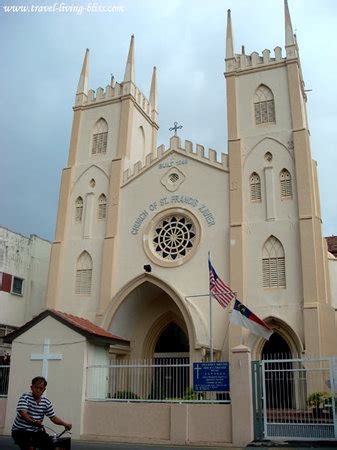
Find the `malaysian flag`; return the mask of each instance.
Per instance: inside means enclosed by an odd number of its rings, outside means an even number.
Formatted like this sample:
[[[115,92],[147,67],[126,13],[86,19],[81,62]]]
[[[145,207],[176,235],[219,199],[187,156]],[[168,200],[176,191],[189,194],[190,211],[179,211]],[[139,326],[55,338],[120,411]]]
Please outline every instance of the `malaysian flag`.
[[[212,265],[209,256],[208,260],[209,268],[209,273],[210,291],[213,296],[218,302],[222,307],[226,308],[229,304],[235,297],[235,295],[233,291],[219,278]]]

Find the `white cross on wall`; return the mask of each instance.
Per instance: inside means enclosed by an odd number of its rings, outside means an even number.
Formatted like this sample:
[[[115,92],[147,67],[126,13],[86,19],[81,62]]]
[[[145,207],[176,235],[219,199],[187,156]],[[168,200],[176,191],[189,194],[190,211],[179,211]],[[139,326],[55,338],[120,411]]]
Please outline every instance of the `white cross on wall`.
[[[200,370],[202,370],[201,366],[200,368],[199,365],[196,365],[194,368],[194,369],[197,373],[197,375],[196,379],[198,380],[199,378],[199,374]]]
[[[43,347],[43,352],[42,354],[34,353],[31,354],[31,360],[43,361],[42,368],[42,375],[46,380],[48,377],[48,361],[53,360],[62,360],[62,354],[58,353],[49,353],[50,347],[50,339],[45,337]]]

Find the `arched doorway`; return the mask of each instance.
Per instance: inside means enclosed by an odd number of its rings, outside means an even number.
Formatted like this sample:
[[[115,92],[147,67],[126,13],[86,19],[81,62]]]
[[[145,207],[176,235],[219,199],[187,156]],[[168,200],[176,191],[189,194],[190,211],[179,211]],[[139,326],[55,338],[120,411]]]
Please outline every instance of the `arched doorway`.
[[[294,384],[292,367],[292,363],[288,360],[292,358],[292,353],[290,347],[284,338],[278,333],[274,331],[269,340],[265,342],[262,350],[261,359],[265,361],[264,365],[265,369],[265,390],[267,407],[272,409],[287,408],[292,408],[294,399]]]
[[[171,322],[162,332],[159,337],[156,344],[155,349],[155,357],[184,357],[188,356],[189,352],[189,344],[188,339],[185,333],[180,326],[173,322]]]
[[[187,335],[181,327],[173,321],[163,329],[156,342],[154,354],[155,374],[152,385],[151,392],[151,397],[156,398],[166,399],[173,398],[181,398],[189,385],[189,343]]]

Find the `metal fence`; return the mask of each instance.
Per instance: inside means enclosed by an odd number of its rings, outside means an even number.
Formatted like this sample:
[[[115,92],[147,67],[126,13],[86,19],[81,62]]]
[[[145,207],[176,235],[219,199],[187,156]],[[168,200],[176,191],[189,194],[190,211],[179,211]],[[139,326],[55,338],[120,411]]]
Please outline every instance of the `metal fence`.
[[[8,365],[0,365],[0,397],[6,397],[8,393],[9,377],[10,370],[10,366]]]
[[[253,374],[257,374],[256,368],[260,367],[260,375],[252,379],[256,387],[260,382],[261,386],[255,399],[256,414],[257,416],[256,425],[259,419],[264,439],[322,439],[326,440],[337,438],[337,412],[336,408],[337,400],[337,358],[303,359],[274,359],[255,362],[253,368]]]
[[[86,398],[93,400],[127,401],[140,402],[179,402],[230,403],[229,392],[193,392],[192,365],[189,361],[189,358],[157,358],[152,360],[123,360],[110,364],[109,366],[97,365],[87,367],[87,383]]]

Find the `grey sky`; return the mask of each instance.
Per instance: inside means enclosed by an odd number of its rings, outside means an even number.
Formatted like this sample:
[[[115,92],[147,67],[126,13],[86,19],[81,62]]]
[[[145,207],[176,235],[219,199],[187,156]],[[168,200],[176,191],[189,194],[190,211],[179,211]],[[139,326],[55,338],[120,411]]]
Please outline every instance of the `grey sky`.
[[[157,65],[158,81],[160,129],[158,143],[167,145],[171,133],[167,130],[176,121],[182,124],[181,138],[227,153],[224,65],[226,10],[231,8],[236,52],[244,43],[247,53],[284,45],[283,0],[185,0],[153,1],[97,0],[96,5],[106,6],[119,5],[125,7],[122,13],[4,13],[3,5],[28,5],[53,6],[55,0],[37,0],[33,2],[0,0],[0,55],[1,59],[0,92],[1,103],[0,118],[1,129],[0,224],[27,235],[31,233],[53,240],[54,234],[61,170],[66,166],[72,117],[72,107],[85,49],[90,48],[90,63],[89,86],[94,89],[108,85],[112,72],[118,81],[122,81],[131,33],[135,33],[136,63],[136,82],[145,95],[149,94],[152,66]],[[303,72],[309,99],[308,105],[312,152],[318,164],[324,235],[337,234],[337,96],[335,87],[337,76],[337,2],[333,0],[289,0],[290,11],[299,42]],[[95,2],[83,0],[64,2],[68,6],[73,5],[86,6]]]

